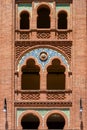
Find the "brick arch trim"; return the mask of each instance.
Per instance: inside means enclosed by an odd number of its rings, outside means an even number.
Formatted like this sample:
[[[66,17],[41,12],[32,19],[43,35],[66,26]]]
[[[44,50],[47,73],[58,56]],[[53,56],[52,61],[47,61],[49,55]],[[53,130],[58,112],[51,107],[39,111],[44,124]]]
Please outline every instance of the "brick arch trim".
[[[28,10],[24,9],[25,10],[21,10],[18,17],[20,20],[20,17],[23,12],[27,12],[29,15],[29,21],[31,17],[31,14]]]
[[[21,54],[19,58],[17,60],[15,66],[16,71],[19,71],[18,65],[21,59],[23,59],[24,55],[31,51],[39,48],[39,49],[42,48],[53,49],[51,50],[57,51],[65,57],[70,67],[70,60],[69,59],[63,51],[56,47],[45,45],[46,46],[41,45],[43,46],[37,45],[39,46],[34,46],[29,48]],[[69,71],[71,69],[69,66]]]
[[[67,16],[68,18],[68,14],[67,10],[61,9],[57,12],[57,17],[59,13],[63,12],[67,14]]]
[[[28,13],[30,17],[30,12],[25,9],[23,10],[19,13],[19,16],[24,12]]]
[[[24,62],[20,67],[21,69],[22,67],[27,65],[27,61],[30,59],[31,59],[35,62],[35,66],[38,66],[40,69],[41,67],[40,63],[39,65],[36,59],[34,57],[30,56],[31,57],[26,58]]]
[[[50,4],[45,2],[41,2],[41,3],[37,5],[35,9],[37,10],[41,7],[48,7],[50,10],[50,14],[52,12],[52,8]]]
[[[18,60],[17,58],[16,65],[17,65],[19,61],[24,55],[30,51],[35,50],[33,49],[43,48],[47,48],[55,50],[59,52],[66,58],[70,65],[70,60],[68,56],[66,55],[64,51],[57,47],[56,47],[49,45],[43,45],[45,46],[41,45],[35,45],[37,46],[29,47],[29,48],[24,50],[21,54],[20,56],[19,54]]]
[[[22,113],[18,119],[18,128],[22,129],[20,128],[22,128],[21,123],[21,121],[23,117],[24,116],[28,114],[32,114],[37,117],[38,117],[38,118],[40,122],[39,127],[41,127],[42,123],[42,119],[41,115],[37,112],[33,110],[26,110],[26,111]]]
[[[67,66],[65,65],[59,57],[56,56],[52,57],[50,61],[46,66],[46,71],[47,69],[51,64],[52,66],[52,61],[56,59],[60,61],[60,66],[63,66],[66,70],[68,72]]]
[[[64,130],[65,129],[69,128],[68,127],[68,119],[66,115],[62,112],[58,110],[53,110],[49,112],[45,115],[44,119],[44,123],[46,124],[44,124],[47,129],[47,125],[46,122],[49,116],[53,114],[60,114],[63,118],[64,116],[65,122]]]

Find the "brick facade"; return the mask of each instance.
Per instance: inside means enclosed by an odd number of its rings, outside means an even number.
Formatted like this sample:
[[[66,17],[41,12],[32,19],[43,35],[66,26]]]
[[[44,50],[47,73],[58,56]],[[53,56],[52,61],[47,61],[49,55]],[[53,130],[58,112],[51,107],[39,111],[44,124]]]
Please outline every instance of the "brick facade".
[[[40,122],[38,129],[48,129],[47,122],[48,117],[53,114],[58,114],[62,116],[65,120],[65,124],[63,129],[86,130],[87,126],[87,112],[86,108],[87,104],[86,100],[87,98],[87,80],[86,82],[87,76],[86,77],[87,69],[87,58],[86,54],[87,48],[87,36],[86,38],[87,32],[87,0],[59,0],[55,1],[49,0],[45,1],[39,0],[40,1],[16,0],[0,0],[0,123],[0,130],[4,130],[6,121],[6,113],[3,112],[4,103],[4,99],[6,98],[7,106],[7,116],[8,130],[17,129],[15,130],[22,129],[21,121],[25,115],[29,114],[37,116]],[[21,88],[23,71],[22,70],[23,67],[28,66],[29,59],[32,59],[32,62],[34,62],[34,67],[38,66],[40,70],[38,75],[40,76],[39,80],[40,80],[40,90],[22,90]],[[53,61],[55,58],[59,65],[54,67],[56,72],[58,66],[65,68],[64,74],[65,74],[65,90],[47,90],[47,84],[48,68],[53,65]],[[37,28],[38,10],[44,7],[51,11],[49,16],[50,20],[50,28],[48,29]],[[20,16],[23,11],[27,11],[29,13],[30,27],[28,30],[24,30],[20,29]],[[67,29],[58,29],[58,12],[66,12],[67,16]],[[83,110],[81,117],[80,106],[80,98],[81,100]],[[42,52],[42,58],[40,56]],[[32,71],[35,69],[33,68]],[[43,59],[46,58],[46,60]],[[29,84],[32,85],[32,83]]]

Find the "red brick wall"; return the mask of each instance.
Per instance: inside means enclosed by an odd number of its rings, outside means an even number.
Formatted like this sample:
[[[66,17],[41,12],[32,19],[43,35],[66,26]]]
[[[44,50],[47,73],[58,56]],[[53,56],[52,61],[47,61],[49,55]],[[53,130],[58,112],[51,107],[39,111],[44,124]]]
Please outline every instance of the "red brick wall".
[[[12,121],[13,121],[14,114],[13,113],[13,106],[12,102],[13,103],[14,96],[13,92],[14,84],[13,78],[14,80],[14,48],[13,50],[14,42],[14,38],[13,40],[14,33],[13,35],[14,30],[13,27],[14,29],[13,23],[14,25],[13,21],[14,23],[13,14],[14,8],[12,0],[1,0],[0,3],[0,33],[1,34],[0,37],[0,123],[1,121],[0,125],[0,129],[4,130],[5,116],[4,112],[3,111],[3,101],[5,97],[7,99],[8,109],[8,117],[9,125],[9,129],[11,129],[13,125]]]
[[[82,98],[83,104],[83,117],[82,117],[84,124],[84,130],[86,130],[87,126],[87,107],[86,109],[87,103],[87,78],[86,74],[87,72],[87,42],[86,44],[87,39],[86,37],[87,33],[86,29],[87,27],[86,18],[87,20],[86,14],[87,10],[86,3],[87,5],[86,0],[73,0],[72,7],[72,23],[73,37],[72,56],[72,61],[71,59],[72,65],[72,85],[73,95],[71,112],[70,119],[71,120],[70,124],[70,128],[79,129],[80,124],[79,111],[79,102],[80,98]],[[14,103],[13,105],[14,97],[14,20],[15,20],[14,16],[15,10],[14,6],[15,6],[13,1],[11,0],[0,0],[0,129],[3,130],[4,130],[5,118],[5,113],[1,110],[3,110],[3,102],[5,97],[7,99],[8,109],[8,115],[9,129],[15,128],[14,127]],[[32,22],[32,27],[34,27],[34,22]]]
[[[73,98],[72,117],[71,117],[73,122],[73,126],[76,127],[80,126],[79,125],[79,103],[80,97],[82,98],[83,102],[84,103],[86,102],[84,101],[86,97],[87,90],[86,85],[86,80],[87,76],[86,78],[87,69],[86,67],[87,63],[86,58],[87,60],[86,51],[87,47],[86,38],[86,25],[87,27],[86,22],[86,1],[76,0],[74,0],[73,3],[73,40],[72,57],[72,63],[73,79],[73,83],[72,81],[73,89]],[[83,113],[84,129],[86,129],[87,128],[85,124],[86,123],[85,114],[86,116],[84,109],[86,108],[83,108]],[[85,106],[85,104],[82,105]]]

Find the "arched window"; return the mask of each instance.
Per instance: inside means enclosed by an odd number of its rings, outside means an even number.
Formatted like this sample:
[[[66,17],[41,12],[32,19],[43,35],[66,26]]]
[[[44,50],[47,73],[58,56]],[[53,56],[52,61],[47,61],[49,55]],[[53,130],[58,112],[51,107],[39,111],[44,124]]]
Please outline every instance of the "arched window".
[[[38,117],[32,114],[28,114],[26,115],[22,118],[21,123],[23,129],[21,130],[28,130],[29,129],[30,130],[32,129],[35,130],[33,129],[37,130],[38,130],[38,129],[40,122]]]
[[[67,29],[67,13],[63,11],[62,11],[58,13],[58,29]]]
[[[36,90],[40,89],[40,77],[39,73],[40,69],[36,64],[35,66],[35,61],[33,59],[29,59],[26,64],[26,65],[22,67],[22,72],[21,81],[22,89],[25,90]]]
[[[50,115],[47,120],[47,125],[49,130],[50,129],[55,130],[53,129],[59,130],[57,129],[63,130],[63,129],[65,125],[65,120],[63,116],[59,114],[53,113],[55,114]]]
[[[50,90],[64,90],[65,88],[65,76],[64,71],[65,73],[65,67],[61,65],[59,60],[57,59],[55,59],[52,61],[52,65],[48,66],[47,71],[48,72],[47,77],[47,89]]]
[[[39,8],[37,12],[38,13],[37,22],[37,28],[50,28],[50,18],[49,14],[50,16],[50,12],[49,8],[43,7],[41,8]]]
[[[29,13],[27,11],[23,11],[20,16],[20,29],[29,29],[30,24],[29,17]]]

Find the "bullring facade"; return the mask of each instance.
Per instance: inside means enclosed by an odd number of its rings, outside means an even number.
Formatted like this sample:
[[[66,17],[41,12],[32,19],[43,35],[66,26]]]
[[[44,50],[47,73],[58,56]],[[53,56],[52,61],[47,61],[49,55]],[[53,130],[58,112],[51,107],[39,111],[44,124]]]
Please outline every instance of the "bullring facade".
[[[87,26],[86,21],[87,20],[86,13],[87,8],[86,5],[87,4],[86,0],[82,1],[82,0],[44,0],[35,1],[31,0],[6,0],[1,0],[0,11],[1,15],[0,24],[1,31],[0,44],[1,45],[0,50],[0,123],[0,129],[17,130],[33,129],[44,130],[52,129],[79,130],[86,130],[87,126],[87,118],[86,105],[87,107],[86,98],[87,94],[86,81],[86,77],[87,70],[86,63],[86,52],[87,46],[86,39],[86,31]],[[3,113],[2,111],[4,106],[5,110]]]

